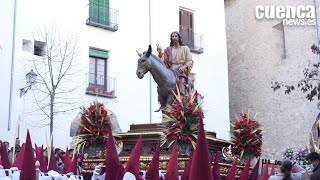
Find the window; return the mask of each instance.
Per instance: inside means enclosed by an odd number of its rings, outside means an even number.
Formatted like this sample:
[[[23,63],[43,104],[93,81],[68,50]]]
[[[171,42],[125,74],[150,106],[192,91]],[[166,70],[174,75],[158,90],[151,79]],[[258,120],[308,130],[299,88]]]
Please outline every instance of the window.
[[[179,32],[181,36],[182,41],[189,47],[191,52],[193,52],[199,54],[203,53],[203,35],[195,33],[194,30],[194,14],[192,10],[186,10],[186,8],[182,8],[182,6],[179,10]]]
[[[282,21],[274,26],[272,30],[275,43],[274,44],[273,50],[275,57],[279,57],[281,60],[286,59],[286,55],[285,38],[284,27]]]
[[[94,22],[106,25],[109,25],[109,0],[90,0],[90,4],[89,11],[90,19]]]
[[[180,9],[179,12],[179,21],[180,19],[179,29],[180,35],[181,33],[182,40],[185,44],[189,46],[189,47],[191,50],[194,46],[194,39],[193,22],[193,13],[182,9]]]
[[[111,77],[108,77],[107,74],[108,55],[108,51],[96,49],[94,48],[90,48],[89,53],[89,69],[88,82],[89,80],[87,91],[86,93],[89,94],[105,96],[110,97],[115,97],[115,91],[116,79]]]
[[[95,57],[90,57],[89,74],[89,81],[90,85],[93,85],[100,90],[106,90],[106,64],[107,61],[108,60]]]
[[[100,91],[105,91],[106,89],[107,69],[107,64],[108,52],[94,49],[90,49],[89,52],[90,59],[89,66],[89,86],[93,87]]]
[[[99,27],[113,31],[117,31],[118,29],[118,10],[112,9],[109,6],[109,0],[90,0],[89,7],[89,17],[87,20],[87,25],[91,25],[94,26]]]
[[[32,42],[29,40],[23,39],[22,45],[22,49],[23,51],[32,52]]]
[[[45,51],[45,42],[38,41],[34,41],[34,55],[39,56],[44,56],[46,52]]]

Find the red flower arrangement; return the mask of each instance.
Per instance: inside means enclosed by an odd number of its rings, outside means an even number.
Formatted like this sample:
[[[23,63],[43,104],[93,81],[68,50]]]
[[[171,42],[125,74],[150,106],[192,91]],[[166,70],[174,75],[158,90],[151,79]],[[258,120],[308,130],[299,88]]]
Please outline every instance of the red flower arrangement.
[[[192,92],[191,96],[181,96],[178,92],[177,96],[175,93],[175,99],[173,102],[171,110],[164,114],[163,115],[166,120],[164,124],[165,129],[161,138],[162,145],[168,142],[168,147],[172,145],[176,140],[179,146],[183,144],[189,146],[193,148],[195,147],[197,137],[198,125],[199,120],[204,118],[203,111],[201,107],[201,103],[199,103],[199,96],[202,100],[202,96],[196,92]]]
[[[97,145],[102,143],[105,144],[107,143],[108,133],[111,125],[110,120],[109,116],[108,118],[108,113],[103,104],[96,101],[95,101],[87,108],[83,108],[79,126],[80,126],[80,132],[78,138],[78,145]]]
[[[231,148],[231,152],[235,155],[241,159],[245,159],[249,157],[254,158],[254,157],[258,157],[261,155],[262,137],[262,131],[261,126],[255,119],[250,117],[249,112],[248,114],[242,113],[241,118],[241,119],[236,120],[234,124],[233,125],[233,136],[231,140],[233,144]]]

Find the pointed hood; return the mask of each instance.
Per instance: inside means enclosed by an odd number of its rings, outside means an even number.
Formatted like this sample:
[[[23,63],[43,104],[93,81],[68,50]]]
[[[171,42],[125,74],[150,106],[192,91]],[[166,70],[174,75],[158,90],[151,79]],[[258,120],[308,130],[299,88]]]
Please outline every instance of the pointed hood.
[[[259,172],[260,158],[259,158],[253,170],[252,171],[251,176],[250,174],[249,180],[257,180],[259,177]]]
[[[192,162],[190,177],[190,180],[204,179],[208,180],[212,180],[213,178],[211,167],[211,162],[209,162],[209,157],[207,141],[205,133],[204,128],[203,120],[201,119],[199,120],[198,131],[198,135],[195,149],[194,156]]]
[[[155,154],[154,154],[152,159],[149,165],[147,170],[145,179],[148,180],[159,180],[159,167],[160,151],[160,141],[159,141],[156,146]]]
[[[39,168],[41,172],[46,173],[48,172],[47,168],[47,164],[43,154],[43,147],[42,147],[38,149],[36,154],[36,160],[38,160],[40,164],[40,167]]]
[[[241,173],[241,174],[238,180],[248,180],[249,173],[250,163],[251,159],[249,157],[249,160],[248,158],[245,166]]]
[[[16,167],[21,170],[22,164],[23,159],[25,150],[25,144],[23,144],[21,148],[21,149],[17,155],[17,157],[16,157],[12,166],[12,167]]]
[[[263,168],[263,172],[262,179],[260,180],[268,180],[269,179],[268,168],[268,164],[265,164]]]
[[[58,155],[61,160],[62,160],[63,164],[65,163],[65,156],[63,155],[59,152],[58,151]]]
[[[73,159],[69,165],[68,169],[67,169],[66,173],[73,173],[73,175],[77,175],[77,169],[78,161],[77,163],[78,158],[78,154],[76,153],[75,152]]]
[[[115,144],[114,136],[113,138],[111,127],[109,130],[109,135],[107,145],[107,152],[105,161],[106,169],[107,174],[106,172],[105,180],[122,180],[124,175],[126,172],[123,166],[119,160]]]
[[[36,156],[37,156],[39,152],[38,146],[37,146],[35,142],[35,146]]]
[[[186,165],[183,173],[181,179],[184,180],[189,180],[190,176],[190,172],[192,164],[193,157],[194,153],[193,152],[190,156],[188,161]]]
[[[66,174],[69,167],[71,163],[70,154],[67,146],[66,151],[66,152],[65,156],[64,156],[59,153],[59,156],[62,160],[64,164],[62,172],[62,174]]]
[[[235,180],[236,169],[238,168],[236,168],[237,162],[236,158],[233,163],[231,168],[230,168],[226,177],[225,180]]]
[[[217,151],[214,159],[213,169],[212,174],[213,172],[213,180],[221,180],[220,172],[220,168],[219,161],[220,163],[219,154]]]
[[[271,171],[270,176],[275,175],[275,166],[276,165],[272,164],[272,168]]]
[[[128,161],[127,162],[126,170],[127,172],[131,172],[136,178],[137,180],[141,179],[140,174],[140,169],[139,165],[140,163],[140,159],[142,143],[142,137],[141,134],[130,156]]]
[[[58,168],[57,163],[55,157],[55,155],[53,151],[53,147],[49,148],[51,149],[50,158],[48,167],[48,171],[52,170],[58,172]]]
[[[165,179],[168,180],[177,180],[179,179],[178,168],[178,156],[177,141],[176,141],[173,148],[168,164],[166,172],[166,176]]]
[[[31,139],[30,137],[29,130],[27,130],[27,134],[25,146],[25,151],[23,157],[22,166],[20,174],[20,178],[21,180],[28,179],[36,179],[36,178],[35,159],[34,154],[32,147]]]
[[[0,149],[1,153],[0,151],[1,154],[2,162],[4,169],[9,169],[11,168],[11,164],[9,159],[8,152],[4,144],[2,142],[1,144]]]

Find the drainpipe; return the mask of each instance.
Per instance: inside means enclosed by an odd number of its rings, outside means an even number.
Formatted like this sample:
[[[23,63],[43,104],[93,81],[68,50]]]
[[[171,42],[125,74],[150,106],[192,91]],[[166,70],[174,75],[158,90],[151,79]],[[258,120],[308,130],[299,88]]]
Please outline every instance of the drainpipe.
[[[150,98],[149,107],[149,112],[150,110],[149,117],[149,123],[152,123],[152,76],[150,72],[149,75],[149,100]],[[149,0],[149,45],[151,45],[152,41],[151,25],[151,0]]]
[[[16,25],[16,8],[17,0],[14,0],[14,13],[13,26],[12,43],[12,48],[11,65],[10,82],[10,87],[9,104],[8,122],[7,130],[9,131],[11,128],[11,118],[12,104],[13,86],[13,80],[14,70],[15,52],[15,43]]]

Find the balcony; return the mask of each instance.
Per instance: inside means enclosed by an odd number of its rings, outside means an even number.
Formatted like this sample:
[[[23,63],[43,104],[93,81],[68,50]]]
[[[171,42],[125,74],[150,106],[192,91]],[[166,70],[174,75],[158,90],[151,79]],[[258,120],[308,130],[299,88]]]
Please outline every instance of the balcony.
[[[182,40],[185,44],[186,45],[189,47],[190,51],[194,53],[201,54],[204,52],[203,47],[203,43],[204,39],[203,35],[192,32],[194,31],[182,30],[180,29],[179,33],[180,33]]]
[[[115,9],[109,8],[110,7],[103,5],[98,4],[100,3],[96,3],[90,2],[89,5],[89,17],[86,22],[86,24],[91,26],[98,27],[100,28],[109,30],[114,32],[118,30],[118,29],[119,23],[118,25],[119,19],[119,11]]]
[[[116,92],[117,86],[117,80],[116,78],[100,75],[89,73],[88,78],[89,80],[87,84],[88,84],[86,90],[86,94],[91,95],[106,97],[111,98],[116,98],[117,96]]]

